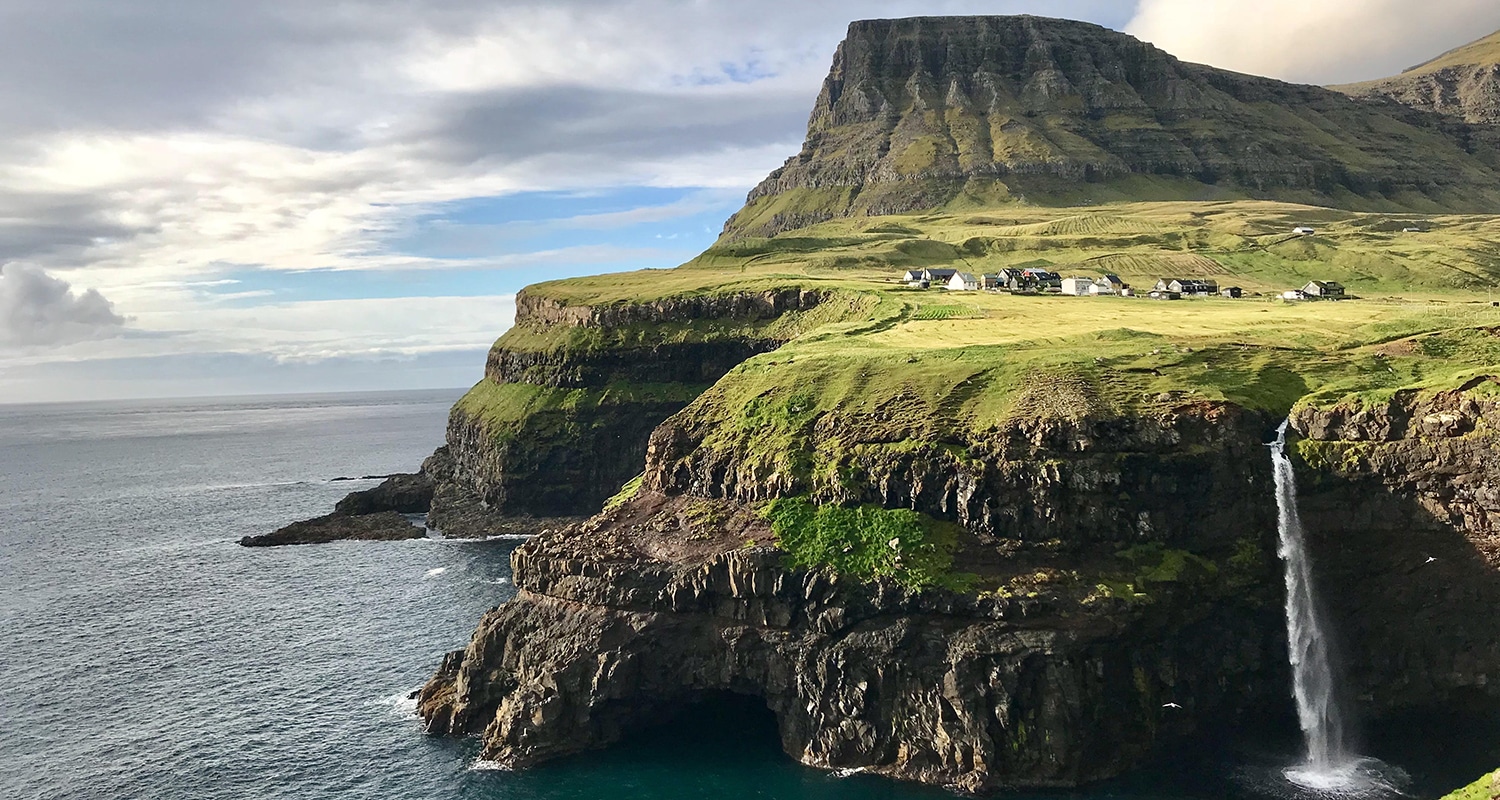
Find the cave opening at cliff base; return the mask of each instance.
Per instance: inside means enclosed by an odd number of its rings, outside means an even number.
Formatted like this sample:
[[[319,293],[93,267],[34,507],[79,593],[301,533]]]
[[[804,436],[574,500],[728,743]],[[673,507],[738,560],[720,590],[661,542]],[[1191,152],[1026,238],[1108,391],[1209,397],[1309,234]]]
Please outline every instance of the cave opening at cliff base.
[[[788,759],[782,747],[777,718],[760,696],[721,690],[713,690],[698,694],[686,702],[654,714],[622,732],[621,743],[612,748],[621,756],[655,758],[669,752],[675,760],[688,755],[695,763],[732,761],[737,763],[779,761]]]

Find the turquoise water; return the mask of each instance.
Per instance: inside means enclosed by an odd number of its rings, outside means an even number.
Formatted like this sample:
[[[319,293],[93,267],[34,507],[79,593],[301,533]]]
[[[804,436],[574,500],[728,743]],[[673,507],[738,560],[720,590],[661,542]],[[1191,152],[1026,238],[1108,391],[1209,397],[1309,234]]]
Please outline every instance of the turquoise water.
[[[800,767],[781,754],[764,714],[708,708],[633,739],[631,745],[519,774],[475,769],[475,741],[424,736],[405,697],[429,675],[443,652],[463,645],[482,611],[510,597],[508,556],[516,541],[360,543],[250,550],[236,546],[238,538],[325,511],[346,492],[371,484],[330,481],[333,477],[411,470],[439,441],[454,391],[368,395],[45,407],[0,407],[0,798],[153,799],[491,798],[509,800],[580,798],[810,798],[915,800],[949,795],[861,776],[842,778]],[[1158,770],[1071,797],[1187,798],[1262,794],[1235,773],[1297,752],[1295,736],[1231,756],[1184,754]],[[1454,777],[1395,758],[1430,786],[1456,785],[1470,762],[1454,765],[1451,750],[1433,763],[1449,763]]]

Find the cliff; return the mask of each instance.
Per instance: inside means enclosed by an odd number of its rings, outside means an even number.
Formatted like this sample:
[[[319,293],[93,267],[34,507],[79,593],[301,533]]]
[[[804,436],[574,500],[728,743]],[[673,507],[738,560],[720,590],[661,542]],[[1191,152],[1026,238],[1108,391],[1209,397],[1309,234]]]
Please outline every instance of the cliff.
[[[1358,97],[1388,97],[1403,104],[1476,125],[1500,125],[1500,31],[1389,78],[1334,87],[1338,91]]]
[[[1253,197],[1375,210],[1487,210],[1496,202],[1496,169],[1464,148],[1464,141],[1435,116],[1391,104],[1359,102],[1325,88],[1295,85],[1186,63],[1132,37],[1085,23],[1024,17],[928,17],[854,22],[840,46],[812,113],[804,148],[751,192],[746,207],[726,223],[726,239],[770,236],[837,217],[897,214],[941,208],[972,208],[1005,203],[1067,205],[1124,200],[1206,200]]]
[[[1389,100],[1401,105],[1432,113],[1446,120],[1452,136],[1465,144],[1466,149],[1480,158],[1493,163],[1500,158],[1500,31],[1389,78],[1332,88],[1356,98]]]
[[[452,411],[447,442],[420,471],[339,505],[351,517],[425,505],[430,523],[450,533],[538,532],[512,555],[517,597],[487,613],[464,649],[449,653],[417,699],[429,731],[482,736],[483,757],[516,768],[619,741],[641,727],[731,693],[770,708],[787,754],[811,766],[855,769],[969,791],[1069,786],[1118,775],[1213,729],[1290,712],[1271,457],[1261,444],[1290,415],[1311,549],[1346,656],[1359,715],[1499,708],[1500,488],[1495,431],[1500,420],[1500,310],[1486,294],[1500,276],[1500,217],[1354,210],[1264,201],[1142,202],[1050,209],[1021,203],[1011,193],[1095,201],[1111,192],[1290,195],[1346,205],[1426,208],[1492,201],[1495,177],[1461,146],[1458,124],[1428,112],[1184,64],[1146,45],[1092,26],[1026,17],[856,22],[819,100],[805,151],[760,187],[716,246],[684,267],[538,284],[518,296],[517,323],[491,349],[484,378]],[[1164,277],[1201,277],[1244,288],[1243,297],[1179,301],[923,290],[897,280],[906,269],[945,268],[980,274],[1029,265],[1090,276],[1110,271],[1143,288]],[[1315,279],[1344,281],[1358,301],[1280,302],[1280,293]]]
[[[1306,438],[1297,447],[1308,468],[1303,505],[1335,627],[1340,631],[1351,685],[1372,713],[1427,704],[1458,708],[1500,706],[1500,622],[1492,611],[1500,605],[1500,463],[1495,457],[1500,438],[1500,402],[1494,377],[1480,376],[1447,391],[1402,390],[1387,400],[1298,409],[1293,422]]]
[[[955,520],[954,487],[989,484],[966,498],[1000,517],[1067,522],[1056,530],[1024,526],[984,532],[955,527],[951,565],[966,571],[953,590],[911,588],[922,549],[911,541],[869,542],[871,550],[898,552],[894,572],[868,581],[828,568],[788,568],[774,525],[747,503],[711,496],[734,493],[685,472],[667,484],[663,442],[678,436],[669,423],[654,436],[645,484],[620,505],[584,525],[534,538],[512,556],[519,597],[485,616],[466,650],[451,654],[420,696],[422,714],[433,732],[484,732],[484,758],[517,767],[612,743],[661,717],[724,691],[760,698],[776,715],[785,751],[810,766],[858,769],[976,792],[1008,786],[1069,786],[1118,774],[1148,756],[1159,743],[1189,734],[1214,715],[1237,716],[1281,694],[1282,674],[1274,587],[1268,460],[1257,458],[1267,419],[1221,406],[1185,408],[1119,424],[1021,423],[994,433],[990,444],[1007,457],[890,465],[914,484],[934,487],[931,519]],[[1132,459],[1180,459],[1169,474],[1141,471]],[[1216,524],[1192,525],[1185,508],[1201,508]],[[1217,446],[1185,447],[1206,437]]]
[[[453,533],[485,533],[508,527],[507,520],[585,515],[595,512],[618,487],[640,472],[649,433],[737,364],[754,355],[776,349],[828,298],[824,293],[792,286],[745,292],[727,291],[640,301],[593,304],[567,303],[530,289],[518,295],[516,324],[491,348],[484,377],[452,410],[430,518],[433,525]]]

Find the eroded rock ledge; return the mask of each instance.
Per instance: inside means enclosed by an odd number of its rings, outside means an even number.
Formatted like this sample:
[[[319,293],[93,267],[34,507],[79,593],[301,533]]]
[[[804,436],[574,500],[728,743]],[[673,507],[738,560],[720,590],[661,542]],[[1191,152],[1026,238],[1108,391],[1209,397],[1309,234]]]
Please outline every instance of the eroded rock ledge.
[[[1065,442],[1020,425],[999,435],[1006,441],[1032,441],[1028,455],[1051,454],[1045,473],[1007,472],[992,460],[987,484],[1032,492],[1038,504],[1093,502],[1102,513],[1084,516],[1065,538],[1038,536],[1039,528],[1001,523],[963,534],[956,563],[977,573],[975,592],[910,591],[887,579],[865,584],[820,570],[786,569],[765,522],[731,492],[695,493],[653,483],[622,507],[569,529],[532,539],[512,555],[519,596],[485,615],[467,649],[450,654],[420,695],[420,711],[433,733],[484,732],[484,757],[516,768],[618,741],[633,729],[718,690],[760,697],[776,715],[785,752],[812,767],[865,769],[892,777],[979,792],[1007,787],[1071,786],[1120,774],[1150,755],[1159,744],[1217,717],[1227,719],[1274,702],[1283,694],[1274,562],[1267,558],[1275,535],[1267,459],[1238,459],[1240,449],[1259,448],[1265,420],[1250,414],[1217,414],[1218,435],[1235,447],[1175,447],[1198,471],[1226,478],[1204,498],[1197,483],[1168,479],[1137,487],[1121,448],[1145,442],[1077,426]],[[1160,569],[1150,578],[1120,560],[1119,550],[1149,542],[1201,566],[1196,573]],[[1189,503],[1217,503],[1225,512],[1211,529],[1185,524],[1170,509]],[[929,464],[922,485],[947,486],[962,463]],[[1192,412],[1158,420],[1156,430],[1193,431],[1203,420]],[[1118,511],[1159,513],[1153,526],[1120,525]],[[1016,495],[1002,491],[985,498],[995,507]],[[1135,581],[1129,590],[1111,591],[1110,580]],[[1030,519],[1030,513],[990,519]]]

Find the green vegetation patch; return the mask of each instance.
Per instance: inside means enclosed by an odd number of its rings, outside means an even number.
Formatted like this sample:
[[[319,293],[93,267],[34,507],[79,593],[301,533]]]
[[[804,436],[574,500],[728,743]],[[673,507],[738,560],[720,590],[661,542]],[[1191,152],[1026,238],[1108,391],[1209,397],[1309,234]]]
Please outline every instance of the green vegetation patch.
[[[563,389],[516,383],[499,384],[483,379],[462,397],[454,407],[455,412],[481,421],[493,437],[504,438],[520,430],[523,426],[535,424],[538,419],[549,412],[559,412],[565,416],[573,416],[606,407],[639,404],[688,404],[708,387],[674,383],[649,384],[617,382],[600,389]]]
[[[1486,775],[1470,785],[1445,796],[1442,800],[1490,800],[1500,795],[1500,771]]]
[[[818,505],[801,496],[770,501],[761,513],[770,522],[779,547],[785,552],[787,566],[805,568],[830,567],[839,573],[861,579],[890,578],[911,589],[943,588],[958,591],[969,591],[975,576],[955,574],[951,570],[959,533],[958,527],[907,509],[886,509],[872,505],[853,507]]]

